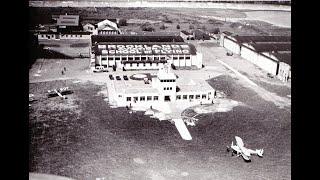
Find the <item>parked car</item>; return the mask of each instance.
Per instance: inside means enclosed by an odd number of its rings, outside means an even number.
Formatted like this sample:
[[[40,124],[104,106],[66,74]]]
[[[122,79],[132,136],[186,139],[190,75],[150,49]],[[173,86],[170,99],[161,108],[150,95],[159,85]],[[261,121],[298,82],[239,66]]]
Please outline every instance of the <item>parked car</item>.
[[[233,53],[231,52],[227,52],[226,55],[229,56],[233,56]]]
[[[117,81],[118,80],[121,80],[120,76],[116,76]]]
[[[267,73],[267,77],[270,78],[274,78],[274,77],[271,73]]]
[[[96,66],[94,70],[92,71],[97,73],[98,72],[107,72],[109,71],[105,68],[103,67],[105,66]]]
[[[114,79],[113,75],[110,74],[109,76],[110,80],[114,80]]]
[[[124,80],[128,80],[128,76],[126,75],[124,75],[123,78]]]

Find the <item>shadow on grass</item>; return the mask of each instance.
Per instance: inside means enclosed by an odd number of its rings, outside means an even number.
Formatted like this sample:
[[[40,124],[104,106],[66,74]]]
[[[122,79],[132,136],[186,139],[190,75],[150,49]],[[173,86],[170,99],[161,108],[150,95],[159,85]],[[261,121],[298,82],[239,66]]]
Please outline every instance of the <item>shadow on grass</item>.
[[[55,59],[73,59],[73,57],[69,56],[59,52],[52,50],[48,49],[44,49],[42,48],[38,51],[40,51],[39,54],[39,58]]]

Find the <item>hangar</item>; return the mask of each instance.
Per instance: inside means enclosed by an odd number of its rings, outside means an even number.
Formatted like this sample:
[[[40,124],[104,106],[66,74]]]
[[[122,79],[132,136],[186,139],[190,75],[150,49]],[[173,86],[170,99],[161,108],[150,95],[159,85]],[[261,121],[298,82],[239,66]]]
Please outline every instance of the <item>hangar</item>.
[[[237,54],[261,68],[267,72],[275,76],[277,75],[281,80],[286,81],[291,77],[291,36],[245,36],[235,35],[229,32],[222,32],[220,40],[220,45],[224,47],[228,50],[236,54]]]
[[[178,69],[191,68],[197,69],[202,67],[202,54],[197,51],[194,45],[184,42],[180,36],[170,35],[118,35],[106,36],[92,35],[92,57],[91,61],[93,66],[103,66],[107,68],[112,67],[121,68],[125,70],[154,69],[160,69],[167,63],[171,64]]]
[[[291,52],[291,43],[243,43],[241,49],[241,57],[251,62],[269,73],[273,75],[277,75],[278,73],[279,59],[275,57],[280,57],[281,59],[281,56],[273,56],[269,55],[272,53],[274,55],[278,54],[278,52]]]

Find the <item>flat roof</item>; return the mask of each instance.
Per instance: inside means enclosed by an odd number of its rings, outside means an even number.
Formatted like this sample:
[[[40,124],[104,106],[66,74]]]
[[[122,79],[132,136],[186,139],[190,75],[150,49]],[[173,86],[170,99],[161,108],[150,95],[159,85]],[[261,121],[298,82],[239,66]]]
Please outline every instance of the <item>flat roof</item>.
[[[103,42],[124,42],[128,43],[137,42],[184,42],[183,38],[181,36],[173,35],[92,35],[92,44]]]
[[[153,94],[157,95],[160,93],[158,89],[152,87],[152,82],[149,84],[145,84],[144,81],[140,80],[131,80],[125,81],[121,75],[121,80],[115,80],[113,81],[115,90],[116,92],[124,94],[128,94],[132,95],[137,94],[137,96],[139,96],[138,94]],[[176,81],[177,87],[179,87],[179,92],[177,92],[177,95],[180,95],[184,93],[200,93],[198,94],[207,93],[208,91],[212,91],[214,90],[205,80],[201,79],[192,79],[188,77],[179,77]],[[152,81],[156,80],[157,77],[152,77]]]
[[[177,79],[176,75],[172,72],[171,72],[169,68],[167,69],[160,69],[157,74],[157,76],[160,80],[167,79],[172,79],[176,80]]]
[[[64,31],[62,32],[39,32],[39,34],[61,34],[61,35],[66,34],[70,34],[85,35],[90,35],[91,33],[92,32],[78,31],[72,31],[74,32],[68,31]]]
[[[193,79],[185,77],[181,77],[177,79],[177,85],[180,89],[181,90],[177,93],[190,92],[200,92],[198,93],[205,92],[214,90],[205,80],[199,79]]]
[[[253,49],[258,52],[269,52],[286,51],[291,51],[291,43],[257,43],[259,44],[253,43],[245,44],[242,45]]]
[[[114,80],[114,85],[115,91],[119,93],[130,94],[149,94],[159,93],[157,89],[153,88],[151,83],[149,84],[145,84],[144,81],[140,80],[133,80],[125,81],[121,75],[121,80]]]

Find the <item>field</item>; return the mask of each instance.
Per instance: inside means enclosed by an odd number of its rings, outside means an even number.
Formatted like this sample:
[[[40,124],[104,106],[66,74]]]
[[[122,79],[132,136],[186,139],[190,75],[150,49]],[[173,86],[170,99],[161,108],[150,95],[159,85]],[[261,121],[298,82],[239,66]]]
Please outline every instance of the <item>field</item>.
[[[128,33],[133,32],[137,33],[141,32],[140,26],[147,20],[152,22],[156,32],[167,32],[178,33],[182,30],[190,30],[190,24],[195,28],[204,29],[209,31],[218,28],[222,31],[228,31],[240,34],[261,34],[268,35],[272,34],[277,35],[291,35],[290,23],[291,17],[290,12],[284,11],[256,11],[227,9],[182,8],[144,8],[140,7],[130,8],[105,7],[89,8],[74,7],[68,8],[61,8],[57,7],[53,8],[34,8],[30,8],[30,14],[31,24],[35,25],[39,24],[48,24],[50,21],[50,14],[80,14],[83,20],[83,23],[96,23],[106,18],[115,19],[113,18],[126,19],[128,22],[128,26],[121,26],[121,30]],[[165,25],[166,29],[160,29],[161,25]],[[181,29],[176,29],[178,24]],[[276,25],[284,26],[283,28]]]
[[[291,118],[290,107],[281,108],[273,101],[264,99],[259,91],[246,86],[245,82],[214,60],[225,54],[225,50],[211,42],[197,41],[196,45],[198,50],[204,53],[205,68],[197,71],[175,71],[179,77],[188,75],[196,78],[203,77],[213,87],[226,93],[228,98],[241,104],[226,112],[207,113],[196,115],[199,120],[196,126],[188,128],[192,136],[192,141],[184,141],[180,136],[174,125],[167,121],[161,121],[144,116],[144,112],[130,113],[124,108],[111,108],[105,100],[105,96],[100,93],[106,90],[107,73],[96,74],[88,73],[87,59],[63,59],[37,60],[30,71],[30,92],[39,100],[33,103],[29,109],[30,119],[30,152],[29,171],[33,172],[55,174],[80,179],[92,179],[104,177],[108,179],[251,179],[291,179]],[[230,144],[235,135],[242,137],[249,148],[264,148],[265,154],[263,158],[252,157],[252,163],[246,163],[240,158],[232,157],[226,151],[226,146]],[[291,94],[286,85],[280,85],[276,79],[268,79],[257,69],[244,62],[241,70],[248,71],[246,75],[256,82],[260,82],[257,77],[265,81],[260,86],[271,92],[276,91],[279,96],[285,96]],[[74,92],[65,100],[58,98],[46,98],[45,94],[47,90],[68,85]],[[223,61],[237,68],[235,57],[229,57]],[[66,66],[68,72],[64,75],[60,75],[60,70]],[[37,71],[41,67],[41,76],[33,76]]]
[[[204,68],[200,70],[179,70],[173,71],[180,77],[188,76],[205,80],[214,88],[227,94],[225,100],[237,102],[237,105],[224,112],[213,112],[199,113],[196,108],[216,109],[217,104],[190,107],[186,112],[196,116],[198,120],[196,126],[187,126],[193,139],[189,141],[183,140],[174,125],[168,121],[160,121],[145,115],[140,111],[132,113],[125,108],[111,108],[104,92],[108,91],[106,83],[110,73],[130,73],[121,71],[104,73],[93,73],[89,71],[90,60],[85,56],[79,59],[79,54],[88,53],[89,41],[65,42],[61,40],[40,42],[43,46],[44,54],[49,55],[35,60],[29,71],[29,93],[34,95],[35,101],[29,104],[29,135],[30,139],[29,172],[53,174],[79,179],[94,179],[98,178],[113,179],[207,179],[291,179],[291,85],[274,78],[268,78],[265,72],[236,55],[226,57],[226,50],[218,45],[214,40],[206,41],[190,41],[203,55]],[[279,27],[257,20],[250,20],[235,22],[223,21],[218,18],[246,18],[249,11],[232,10],[224,11],[216,9],[190,9],[168,8],[160,11],[156,8],[45,8],[41,9],[31,8],[30,17],[44,17],[34,19],[33,23],[48,23],[46,17],[51,13],[80,13],[86,22],[93,22],[102,17],[127,19],[128,25],[120,28],[125,31],[141,32],[140,26],[145,18],[154,25],[156,32],[177,33],[181,30],[188,30],[191,23],[196,28],[205,28],[209,30],[217,27],[222,31],[226,30],[242,34],[291,34],[290,29]],[[251,164],[244,162],[242,158],[233,156],[226,152],[226,147],[234,140],[234,136],[240,136],[248,148],[263,148],[265,152],[263,159],[253,155]],[[65,101],[58,97],[46,98],[46,90],[69,86],[74,91]],[[234,68],[249,80],[239,76],[220,62],[225,63]],[[248,81],[253,81],[257,86],[250,85]],[[163,23],[167,29],[159,29]],[[61,72],[64,68],[68,69],[64,74]],[[219,19],[210,18],[206,16],[214,16]],[[175,28],[179,24],[181,29]]]
[[[42,48],[42,52],[43,50],[42,56],[46,57],[47,58],[61,58],[63,57],[67,59],[70,59],[78,57],[90,57],[89,49],[90,45],[90,39],[85,39],[81,40],[40,40],[39,43]]]
[[[111,109],[98,93],[101,87],[91,83],[81,83],[75,84],[70,81],[55,81],[30,84],[30,93],[37,95],[44,94],[45,90],[59,86],[70,86],[75,92],[66,102],[58,98],[52,99],[44,98],[33,104],[30,109],[30,172],[39,172],[66,176],[78,179],[93,179],[99,177],[107,177],[113,179],[145,179],[157,177],[161,179],[257,179],[290,179],[290,135],[291,130],[290,113],[286,112],[263,100],[249,89],[237,87],[241,86],[229,76],[221,76],[210,80],[210,84],[214,85],[218,89],[229,92],[227,97],[247,104],[237,107],[228,113],[204,114],[199,115],[199,125],[189,128],[193,141],[183,141],[172,123],[165,121],[158,121],[147,117],[140,113],[129,114],[125,108]],[[247,164],[240,158],[232,157],[225,152],[227,146],[233,139],[235,135],[241,136],[248,147],[257,148],[261,147],[265,149],[265,154],[264,158],[253,157],[253,162]]]

